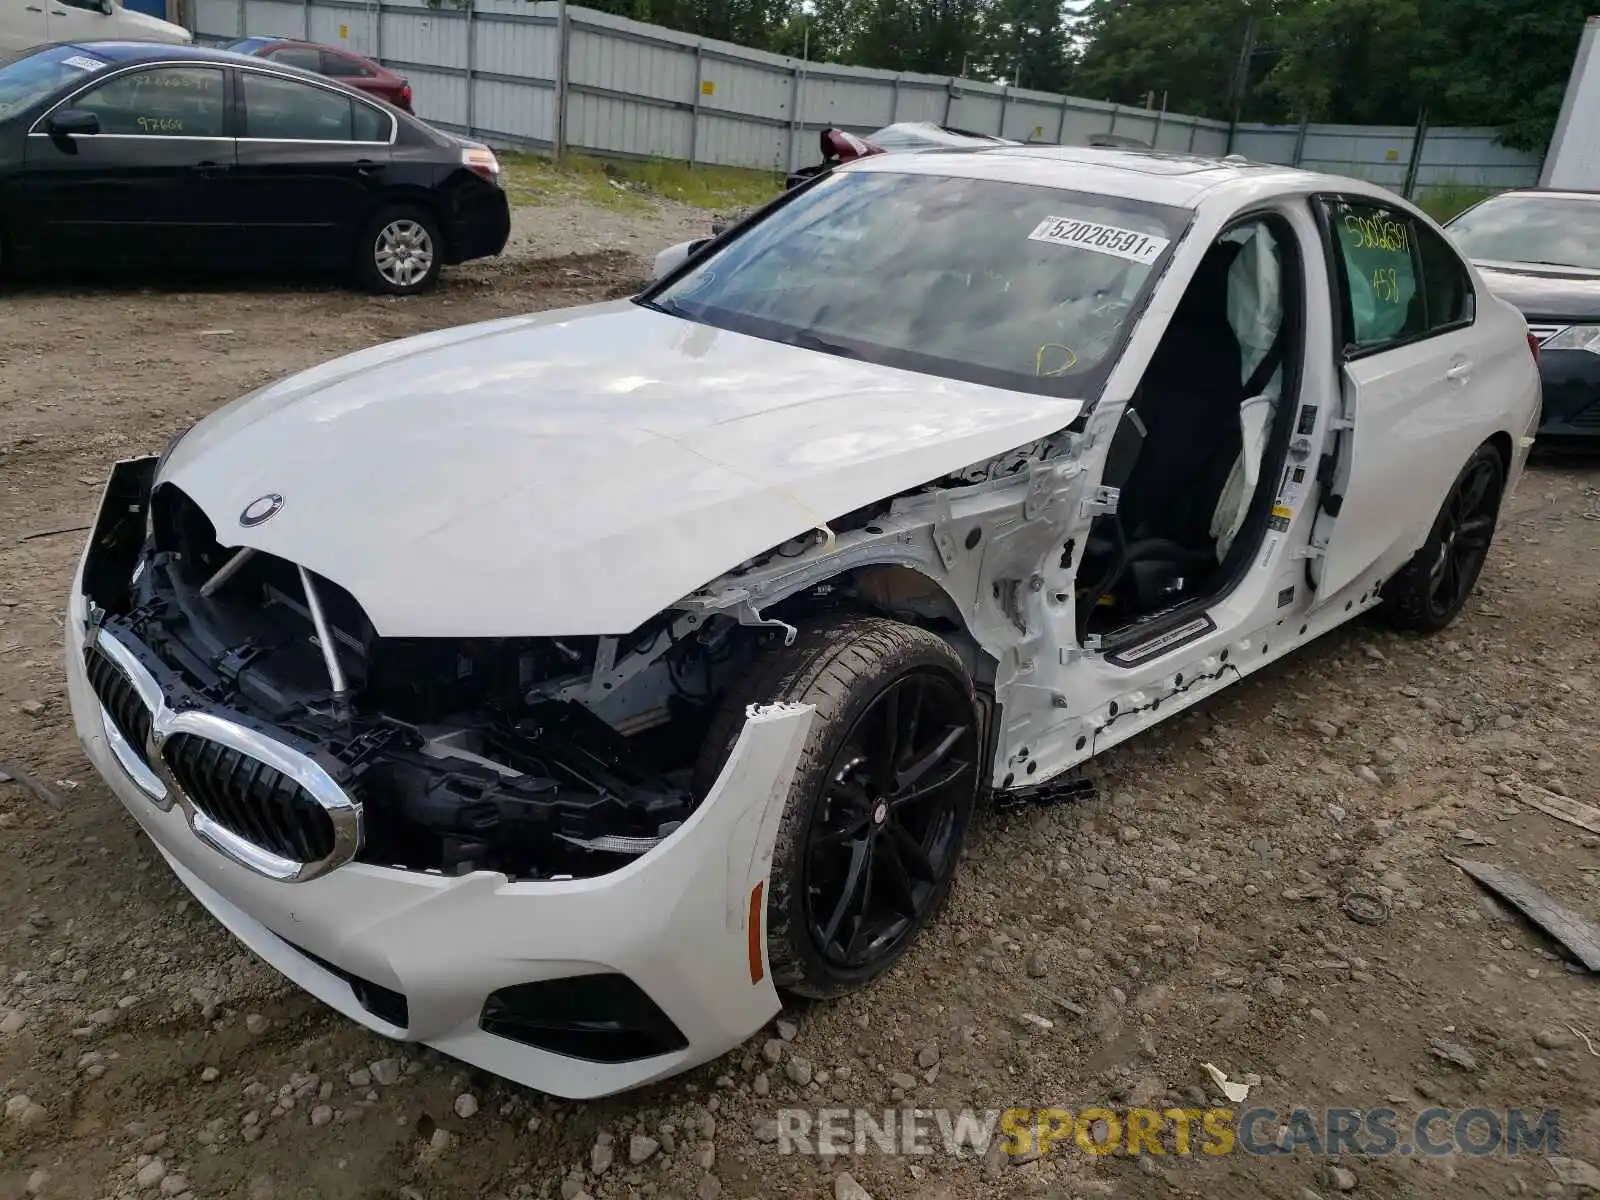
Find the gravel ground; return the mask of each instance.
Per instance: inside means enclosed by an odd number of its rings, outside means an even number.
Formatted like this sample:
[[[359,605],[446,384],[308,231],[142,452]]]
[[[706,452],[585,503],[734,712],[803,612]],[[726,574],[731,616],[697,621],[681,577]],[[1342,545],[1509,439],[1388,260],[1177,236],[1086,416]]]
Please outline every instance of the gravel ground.
[[[17,289],[0,300],[0,753],[64,795],[60,812],[0,781],[0,1194],[52,1197],[496,1197],[923,1197],[1448,1197],[1582,1194],[1572,1166],[1505,1156],[1343,1158],[1336,1167],[1307,1155],[1089,1155],[1065,1141],[1044,1157],[780,1155],[771,1137],[779,1108],[1206,1106],[1219,1097],[1200,1062],[1251,1084],[1250,1104],[1396,1108],[1406,1121],[1427,1106],[1560,1109],[1561,1154],[1600,1165],[1600,1055],[1600,982],[1563,961],[1556,945],[1491,902],[1442,856],[1455,852],[1521,869],[1573,909],[1596,919],[1600,840],[1525,803],[1550,791],[1592,800],[1600,789],[1600,470],[1578,461],[1539,464],[1510,503],[1477,599],[1447,635],[1415,641],[1364,623],[1340,632],[1096,762],[1094,798],[979,820],[948,911],[885,980],[835,1005],[796,1008],[740,1052],[657,1088],[595,1104],[560,1103],[365,1032],[303,995],[242,949],[187,895],[84,762],[72,735],[59,666],[62,604],[83,534],[50,532],[85,522],[113,459],[159,449],[175,430],[251,387],[347,350],[440,326],[627,293],[656,249],[708,228],[697,209],[640,217],[566,204],[519,211],[510,254],[454,271],[434,297],[401,302],[308,288]],[[1340,900],[1352,888],[1379,895],[1389,915],[1377,926],[1350,921]]]

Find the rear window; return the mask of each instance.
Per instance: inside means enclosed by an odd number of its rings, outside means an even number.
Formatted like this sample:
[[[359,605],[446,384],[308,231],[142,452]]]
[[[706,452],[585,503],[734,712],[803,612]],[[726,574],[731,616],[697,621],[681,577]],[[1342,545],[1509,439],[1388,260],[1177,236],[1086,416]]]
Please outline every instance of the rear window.
[[[794,197],[683,277],[643,296],[641,300],[688,319],[789,344],[932,374],[1027,391],[1092,399],[1097,394],[1190,216],[1188,210],[1121,198],[1007,182],[877,170],[838,172]]]

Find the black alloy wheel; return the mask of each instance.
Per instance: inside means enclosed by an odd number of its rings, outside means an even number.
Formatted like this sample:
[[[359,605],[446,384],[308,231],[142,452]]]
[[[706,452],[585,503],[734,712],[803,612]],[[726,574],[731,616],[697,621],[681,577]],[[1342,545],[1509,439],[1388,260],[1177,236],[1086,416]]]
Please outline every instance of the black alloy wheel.
[[[873,615],[843,613],[824,616],[802,630],[792,646],[773,645],[761,652],[724,698],[696,766],[694,787],[704,797],[715,783],[744,725],[747,705],[785,702],[812,706],[814,712],[776,834],[765,904],[765,944],[773,985],[795,995],[822,1000],[857,990],[887,970],[940,909],[950,891],[981,782],[984,726],[963,661],[947,640],[931,630]]]
[[[1457,476],[1422,548],[1381,590],[1388,619],[1399,628],[1426,634],[1442,630],[1456,618],[1475,588],[1495,532],[1506,480],[1506,465],[1494,446],[1481,445]]]
[[[806,837],[803,890],[808,932],[820,956],[831,966],[856,972],[894,954],[907,934],[918,926],[952,866],[964,825],[963,804],[970,801],[978,762],[978,734],[966,693],[945,673],[926,668],[900,676],[880,692],[861,713],[833,759],[822,799],[813,811]]]
[[[1429,573],[1428,605],[1430,616],[1444,620],[1461,607],[1470,594],[1486,558],[1494,530],[1501,491],[1500,471],[1496,462],[1477,458],[1458,481],[1441,515],[1437,554]]]

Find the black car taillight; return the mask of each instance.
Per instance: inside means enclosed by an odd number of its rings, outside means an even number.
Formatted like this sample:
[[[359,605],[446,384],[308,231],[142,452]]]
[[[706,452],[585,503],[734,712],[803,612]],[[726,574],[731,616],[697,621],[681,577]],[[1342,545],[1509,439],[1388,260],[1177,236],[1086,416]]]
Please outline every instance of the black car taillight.
[[[1528,345],[1533,357],[1536,367],[1540,362],[1540,341],[1537,335],[1530,331],[1527,334]]]
[[[412,108],[413,98],[413,94],[412,89],[409,84],[404,84],[399,91],[399,106],[409,112]]]

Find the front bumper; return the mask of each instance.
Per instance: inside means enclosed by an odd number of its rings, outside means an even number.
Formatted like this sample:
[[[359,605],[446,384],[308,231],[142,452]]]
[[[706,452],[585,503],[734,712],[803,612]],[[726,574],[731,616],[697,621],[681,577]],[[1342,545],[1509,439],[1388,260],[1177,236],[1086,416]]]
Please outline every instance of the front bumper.
[[[449,260],[454,264],[500,255],[509,239],[511,224],[509,201],[503,189],[479,180],[475,176],[465,181],[456,193],[446,232]]]
[[[190,891],[237,937],[280,972],[343,1014],[390,1038],[420,1042],[508,1079],[566,1098],[591,1098],[622,1091],[688,1069],[734,1048],[759,1029],[780,1007],[766,960],[763,898],[777,827],[814,711],[808,706],[776,706],[752,711],[723,773],[692,816],[661,845],[610,874],[577,880],[512,882],[504,874],[482,871],[451,877],[350,862],[316,878],[291,883],[250,868],[196,832],[191,805],[156,803],[148,774],[140,784],[88,678],[84,653],[89,607],[82,587],[87,549],[73,583],[66,626],[66,675],[77,736],[92,763]],[[645,994],[682,1035],[682,1049],[624,1062],[598,1061],[551,1052],[483,1029],[485,1003],[496,990],[539,981],[609,973],[622,975]]]
[[[1600,356],[1581,350],[1542,351],[1540,365],[1542,392],[1542,409],[1538,434],[1541,441],[1560,442],[1583,441],[1600,444]]]

